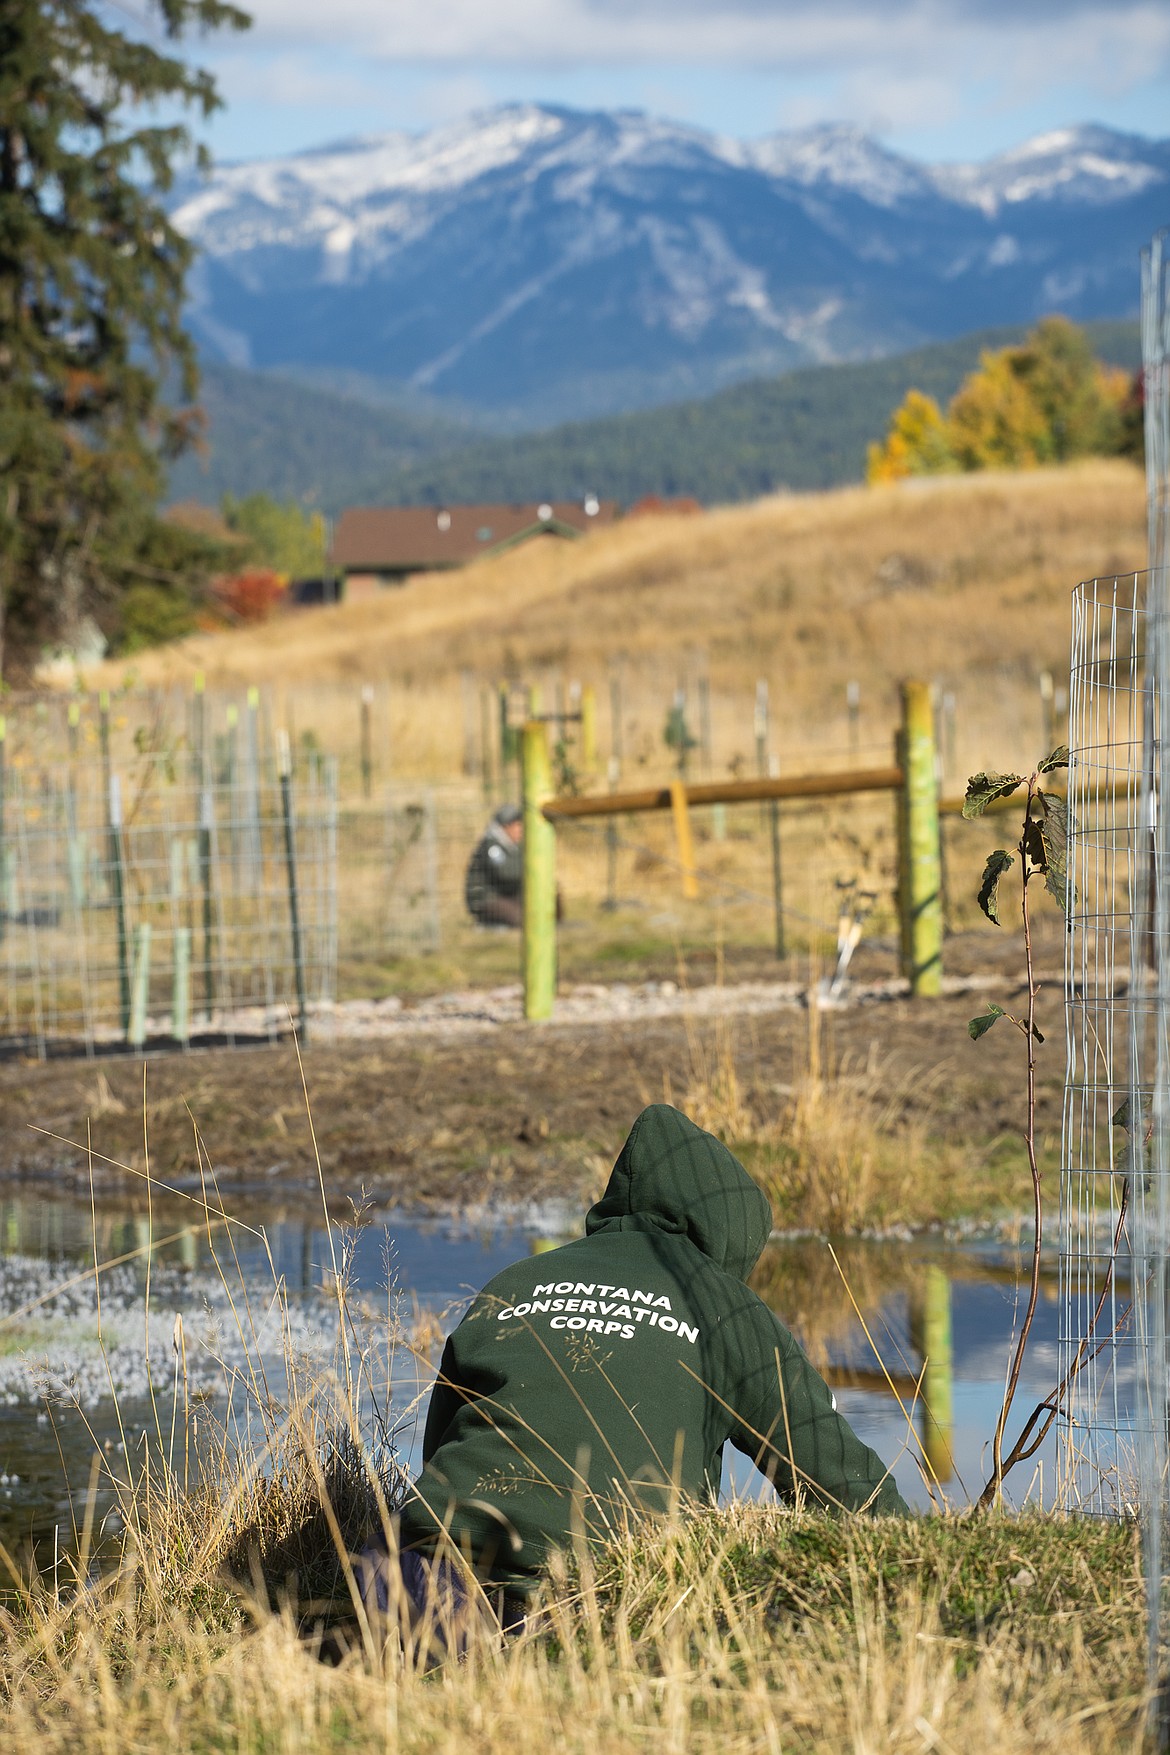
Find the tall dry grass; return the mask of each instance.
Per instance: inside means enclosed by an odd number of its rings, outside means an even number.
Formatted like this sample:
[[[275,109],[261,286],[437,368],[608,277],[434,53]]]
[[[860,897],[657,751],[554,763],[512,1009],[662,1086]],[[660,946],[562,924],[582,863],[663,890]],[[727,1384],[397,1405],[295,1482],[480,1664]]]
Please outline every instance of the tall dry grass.
[[[927,1224],[970,1211],[993,1214],[998,1206],[1018,1208],[1021,1196],[1017,1175],[997,1164],[972,1141],[961,1148],[932,1134],[929,1124],[931,1093],[944,1075],[927,1065],[895,1068],[873,1043],[863,1057],[838,1059],[826,1042],[825,1019],[815,974],[807,986],[804,1049],[796,1058],[791,1081],[763,1088],[746,1083],[740,1069],[739,1040],[750,1021],[722,1015],[708,1021],[686,1018],[688,1061],[683,1091],[643,1092],[645,1100],[677,1101],[698,1123],[728,1141],[767,1192],[779,1227],[837,1237],[866,1230]]]
[[[898,680],[912,672],[956,694],[958,722],[976,726],[959,767],[1018,754],[1021,723],[1041,727],[1034,689],[1039,671],[1067,669],[1070,591],[1078,580],[1144,565],[1144,497],[1140,472],[1126,463],[1099,460],[1061,469],[952,478],[814,495],[776,497],[690,519],[648,518],[600,532],[581,543],[538,542],[452,574],[419,577],[371,602],[314,610],[251,630],[194,639],[134,661],[144,682],[187,681],[201,669],[212,686],[279,685],[392,679],[413,689],[410,717],[394,727],[405,764],[412,739],[448,772],[457,771],[462,719],[453,708],[461,669],[487,679],[571,674],[602,685],[611,662],[622,658],[632,692],[644,675],[665,704],[674,681],[701,650],[710,669],[717,745],[751,757],[750,713],[741,702],[760,676],[769,676],[780,748],[801,751],[842,719],[845,684],[860,683],[867,730],[893,721]],[[107,666],[98,681],[117,683],[127,666]]]
[[[357,1643],[339,1670],[318,1663],[289,1612],[273,1613],[243,1596],[211,1603],[192,1591],[161,1592],[145,1559],[76,1598],[33,1593],[7,1623],[0,1673],[0,1734],[14,1755],[153,1750],[264,1752],[511,1750],[541,1745],[588,1755],[646,1750],[946,1751],[993,1748],[1005,1755],[1140,1750],[1145,1689],[1144,1646],[1132,1530],[1049,1520],[988,1520],[975,1527],[944,1519],[882,1527],[745,1506],[643,1532],[552,1580],[542,1623],[515,1642],[474,1638],[463,1661],[436,1668],[404,1659],[395,1642],[372,1651]]]

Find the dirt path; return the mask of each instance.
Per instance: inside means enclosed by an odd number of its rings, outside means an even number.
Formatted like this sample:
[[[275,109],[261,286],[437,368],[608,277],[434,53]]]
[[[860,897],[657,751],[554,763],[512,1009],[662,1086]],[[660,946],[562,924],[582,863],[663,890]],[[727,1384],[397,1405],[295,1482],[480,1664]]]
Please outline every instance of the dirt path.
[[[684,1107],[700,1098],[717,1064],[730,1060],[755,1123],[775,1122],[810,1061],[810,1019],[799,982],[773,979],[686,995],[666,983],[586,989],[567,995],[557,1023],[530,1026],[518,1020],[514,991],[452,997],[407,1010],[393,1005],[346,1009],[337,1040],[315,1040],[305,1051],[304,1067],[317,1145],[331,1202],[340,1207],[363,1193],[406,1206],[475,1208],[487,1199],[581,1198],[605,1174],[638,1108],[664,1096]],[[156,1176],[188,1187],[199,1180],[196,1126],[224,1191],[261,1187],[291,1196],[316,1187],[316,1163],[295,1049],[280,1046],[63,1062],[10,1064],[0,1069],[0,1181],[88,1181],[85,1141],[91,1135],[99,1183],[136,1185],[144,1165],[143,1090],[145,1068],[150,1163]],[[821,1057],[824,1070],[856,1078],[884,1111],[881,1126],[923,1125],[933,1138],[985,1148],[1021,1127],[1019,1036],[1006,1026],[973,1045],[965,1024],[989,994],[1010,1005],[1022,961],[1018,944],[983,937],[974,955],[955,946],[949,992],[939,1000],[914,1002],[893,992],[886,960],[859,966],[848,1006],[822,1014]],[[1063,1055],[1058,1046],[1059,977],[1052,975],[1044,999],[1053,1040],[1042,1062],[1040,1122],[1050,1142],[1059,1129]],[[987,949],[997,952],[999,970],[987,969]]]

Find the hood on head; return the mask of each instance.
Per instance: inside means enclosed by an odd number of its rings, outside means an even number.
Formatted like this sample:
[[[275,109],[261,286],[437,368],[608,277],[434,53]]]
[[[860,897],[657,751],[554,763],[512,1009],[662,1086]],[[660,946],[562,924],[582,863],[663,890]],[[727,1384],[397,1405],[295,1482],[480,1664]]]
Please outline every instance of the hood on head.
[[[726,1146],[670,1105],[657,1104],[644,1109],[635,1122],[613,1168],[604,1194],[586,1215],[587,1236],[610,1229],[655,1229],[687,1237],[723,1270],[745,1280],[762,1253],[772,1228],[772,1213],[766,1197]]]

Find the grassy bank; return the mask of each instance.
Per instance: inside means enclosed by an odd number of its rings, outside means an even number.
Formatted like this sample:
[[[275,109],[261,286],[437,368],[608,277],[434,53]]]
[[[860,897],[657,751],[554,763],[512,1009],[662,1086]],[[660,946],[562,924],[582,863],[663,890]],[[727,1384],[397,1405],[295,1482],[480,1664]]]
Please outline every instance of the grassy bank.
[[[553,1588],[545,1624],[506,1648],[480,1640],[464,1662],[433,1671],[358,1643],[339,1671],[316,1662],[291,1606],[274,1614],[216,1582],[166,1582],[142,1559],[82,1598],[36,1592],[6,1620],[0,1672],[0,1737],[14,1755],[158,1749],[207,1752],[497,1750],[546,1745],[569,1751],[668,1749],[844,1751],[981,1749],[1079,1752],[1139,1748],[1145,1677],[1140,1584],[1133,1531],[1125,1526],[1037,1517],[866,1523],[742,1506],[633,1537]]]
[[[329,1751],[512,1751],[534,1743],[585,1755],[647,1750],[922,1751],[1090,1752],[1140,1749],[1146,1666],[1136,1531],[1124,1523],[1031,1513],[872,1520],[735,1502],[622,1531],[607,1549],[553,1564],[541,1615],[517,1641],[478,1636],[464,1661],[437,1666],[361,1620],[350,1557],[382,1526],[405,1486],[393,1444],[434,1359],[436,1328],[391,1295],[370,1311],[348,1289],[351,1236],[335,1229],[329,1244],[337,1328],[332,1350],[306,1356],[292,1330],[286,1286],[270,1254],[265,1271],[244,1274],[236,1244],[259,1236],[231,1218],[210,1180],[203,1209],[244,1363],[222,1342],[223,1397],[206,1401],[187,1372],[188,1329],[179,1321],[160,1372],[157,1339],[170,1323],[156,1311],[155,1380],[144,1432],[96,1459],[90,1495],[36,1572],[0,1550],[0,1746],[19,1755],[113,1755],[164,1748],[207,1755],[329,1755]],[[786,1290],[786,1314],[844,1308],[846,1299],[824,1265]],[[843,1257],[849,1293],[863,1305],[880,1296],[880,1264],[872,1284]],[[259,1324],[274,1307],[281,1318],[282,1356],[264,1355]],[[339,1668],[320,1662],[322,1641],[343,1639]],[[818,1049],[794,1102],[805,1103]],[[715,1077],[710,1100],[734,1096]],[[904,1444],[923,1455],[909,1420]]]

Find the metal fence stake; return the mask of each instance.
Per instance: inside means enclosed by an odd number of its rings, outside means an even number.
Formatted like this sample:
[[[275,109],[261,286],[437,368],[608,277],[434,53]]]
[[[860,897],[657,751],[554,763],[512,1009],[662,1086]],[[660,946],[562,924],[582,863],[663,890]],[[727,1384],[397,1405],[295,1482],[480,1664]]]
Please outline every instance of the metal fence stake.
[[[766,679],[758,679],[756,687],[753,726],[756,750],[756,760],[757,774],[762,778],[768,774],[767,749],[769,726],[769,687]],[[766,820],[766,808],[761,804],[761,821]]]
[[[617,873],[618,833],[616,819],[608,818],[606,828],[606,896],[601,905],[604,911],[613,912],[617,907]],[[617,757],[611,756],[608,765],[608,779],[610,791],[616,791],[620,778],[620,766]]]
[[[296,857],[291,788],[291,752],[287,733],[281,730],[277,733],[278,747],[278,768],[281,794],[293,957],[298,1008],[298,1030],[302,1044],[308,1041],[308,1025],[298,899]]]
[[[699,676],[697,685],[699,708],[699,736],[701,768],[704,779],[709,778],[712,762],[712,747],[710,693],[710,678],[704,673]]]
[[[595,773],[598,767],[597,712],[596,691],[592,685],[586,685],[581,689],[580,706],[581,720],[580,733],[581,767],[586,776]]]
[[[108,798],[111,767],[110,736],[110,698],[107,690],[101,690],[99,694],[99,743],[103,774],[103,792]]]
[[[120,1007],[120,1025],[123,1035],[129,1030],[131,1001],[128,937],[125,896],[124,859],[122,841],[122,801],[119,775],[111,773],[109,782],[108,799],[108,826],[111,884],[115,908]]]
[[[213,1014],[215,997],[214,960],[214,925],[212,843],[213,801],[210,789],[203,789],[200,798],[200,822],[198,838],[198,858],[202,897],[204,1010],[209,1024]]]
[[[369,685],[364,685],[361,692],[360,715],[360,765],[363,798],[369,799],[372,791],[372,727],[371,723],[373,699],[373,688]]]
[[[200,672],[194,677],[192,705],[192,758],[194,765],[194,777],[197,784],[203,786],[207,784],[208,775],[206,753],[206,719],[205,676]]]
[[[492,701],[491,692],[485,684],[480,691],[480,728],[482,793],[486,803],[492,799],[493,787],[492,736]]]

